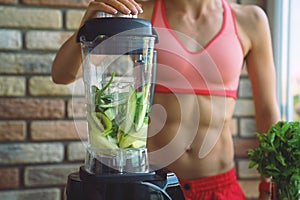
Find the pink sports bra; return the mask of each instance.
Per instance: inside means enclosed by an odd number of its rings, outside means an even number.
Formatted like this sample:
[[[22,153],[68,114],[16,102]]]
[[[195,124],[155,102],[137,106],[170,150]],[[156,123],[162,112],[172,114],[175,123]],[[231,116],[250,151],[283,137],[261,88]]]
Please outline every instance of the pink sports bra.
[[[223,23],[220,30],[206,46],[195,52],[188,50],[179,39],[177,35],[183,33],[178,33],[170,29],[168,22],[166,18],[163,0],[156,0],[152,20],[152,24],[158,32],[159,42],[156,46],[157,54],[157,68],[155,88],[155,92],[191,93],[198,94],[224,96],[231,97],[236,99],[239,80],[244,58],[240,41],[237,34],[234,15],[233,11],[228,3],[222,0],[223,10]]]

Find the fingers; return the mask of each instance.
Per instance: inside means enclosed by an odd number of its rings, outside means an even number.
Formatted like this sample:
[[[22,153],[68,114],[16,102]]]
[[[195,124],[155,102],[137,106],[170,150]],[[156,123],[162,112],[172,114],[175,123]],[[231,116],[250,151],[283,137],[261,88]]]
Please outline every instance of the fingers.
[[[142,5],[138,3],[134,0],[130,0],[128,1],[124,0],[123,1],[132,3],[131,4],[128,8],[130,9],[131,7],[131,11],[135,10],[138,12],[134,12],[131,14],[136,14],[143,13],[143,11],[141,6]]]
[[[87,12],[95,12],[93,13],[101,11],[104,12],[111,14],[115,14],[119,11],[117,9],[110,5],[105,3],[106,2],[96,0],[95,1],[91,1],[88,7]]]
[[[116,12],[120,12],[124,14],[131,14],[135,15],[143,12],[142,8],[141,7],[138,3],[133,0],[95,0],[95,3],[99,3],[101,7],[102,11],[107,12],[111,14],[116,14]]]
[[[139,4],[133,0],[94,0],[90,2],[88,7],[83,17],[81,23],[80,27],[81,26],[85,23],[86,20],[96,17],[97,12],[101,11],[113,15],[118,13],[119,12],[125,14],[131,14],[135,15],[143,12],[143,11],[140,4]]]

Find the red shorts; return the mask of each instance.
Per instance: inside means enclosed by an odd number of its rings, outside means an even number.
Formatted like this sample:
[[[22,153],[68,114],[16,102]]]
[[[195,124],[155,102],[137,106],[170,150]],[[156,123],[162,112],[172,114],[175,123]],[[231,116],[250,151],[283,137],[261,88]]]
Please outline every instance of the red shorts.
[[[222,174],[212,176],[198,179],[188,180],[179,180],[180,184],[186,200],[245,200],[246,198],[237,181],[235,172],[234,168],[229,171]]]

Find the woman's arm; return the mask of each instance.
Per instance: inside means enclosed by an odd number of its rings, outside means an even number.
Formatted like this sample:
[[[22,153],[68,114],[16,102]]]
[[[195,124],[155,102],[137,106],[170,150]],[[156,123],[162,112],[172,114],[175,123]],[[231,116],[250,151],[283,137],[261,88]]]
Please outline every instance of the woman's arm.
[[[273,54],[272,50],[271,37],[268,20],[263,10],[255,6],[250,6],[248,9],[249,16],[247,22],[244,26],[248,34],[250,43],[251,44],[246,59],[247,68],[252,87],[255,110],[257,133],[266,133],[270,126],[280,120],[280,114],[276,99],[276,84],[275,67],[273,59]],[[260,192],[259,200],[266,200],[271,198],[271,191],[268,191],[259,186]],[[262,177],[260,182],[265,184],[271,181],[270,180]]]
[[[76,32],[62,45],[57,53],[55,58],[52,64],[52,79],[55,83],[62,84],[67,84],[72,82],[76,80],[80,75],[78,74],[82,59],[81,52],[80,44],[76,42],[76,38],[77,32]]]
[[[76,80],[81,74],[80,68],[82,60],[81,49],[80,44],[76,42],[77,30],[61,47],[58,51],[52,65],[52,78],[55,83],[62,84],[67,84],[72,82]],[[81,22],[80,27],[88,20],[95,17],[98,11],[100,11],[112,14],[116,14],[117,12],[121,12],[125,14],[129,14],[130,13],[135,14],[143,12],[139,4],[132,0],[118,0],[120,1],[112,0],[94,0],[96,1],[91,1],[89,5]]]
[[[272,49],[270,29],[269,28],[268,20],[264,12],[259,8],[253,6],[253,10],[251,16],[249,17],[250,21],[248,29],[249,36],[251,43],[251,47],[249,52],[246,58],[247,67],[250,81],[252,86],[256,117],[256,124],[257,132],[263,133],[267,131],[271,125],[275,123],[280,120],[280,116],[278,107],[276,99],[276,83],[275,68]]]

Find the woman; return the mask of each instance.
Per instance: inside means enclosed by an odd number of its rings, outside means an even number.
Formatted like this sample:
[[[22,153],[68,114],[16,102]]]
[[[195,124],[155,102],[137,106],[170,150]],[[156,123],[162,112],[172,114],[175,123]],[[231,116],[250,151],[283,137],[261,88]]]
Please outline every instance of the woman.
[[[133,0],[96,0],[90,2],[81,24],[87,20],[94,17],[97,12],[101,11],[113,14],[118,12],[136,14],[141,18],[151,21],[153,25],[158,31],[160,42],[156,47],[157,51],[157,76],[153,106],[150,116],[149,136],[147,142],[151,163],[160,167],[166,167],[177,174],[186,199],[245,199],[243,194],[236,180],[233,164],[234,151],[230,128],[230,123],[234,110],[240,72],[244,61],[246,62],[249,76],[252,85],[255,107],[257,132],[266,132],[270,125],[279,120],[279,112],[276,104],[275,87],[275,75],[269,27],[265,13],[259,7],[234,4],[230,4],[224,0],[195,0],[191,1],[173,0],[151,0],[137,3]],[[81,63],[80,46],[75,41],[76,33],[63,44],[58,52],[53,64],[52,75],[54,82],[65,84],[75,81]],[[263,179],[260,189],[260,199],[269,199],[268,183]]]

